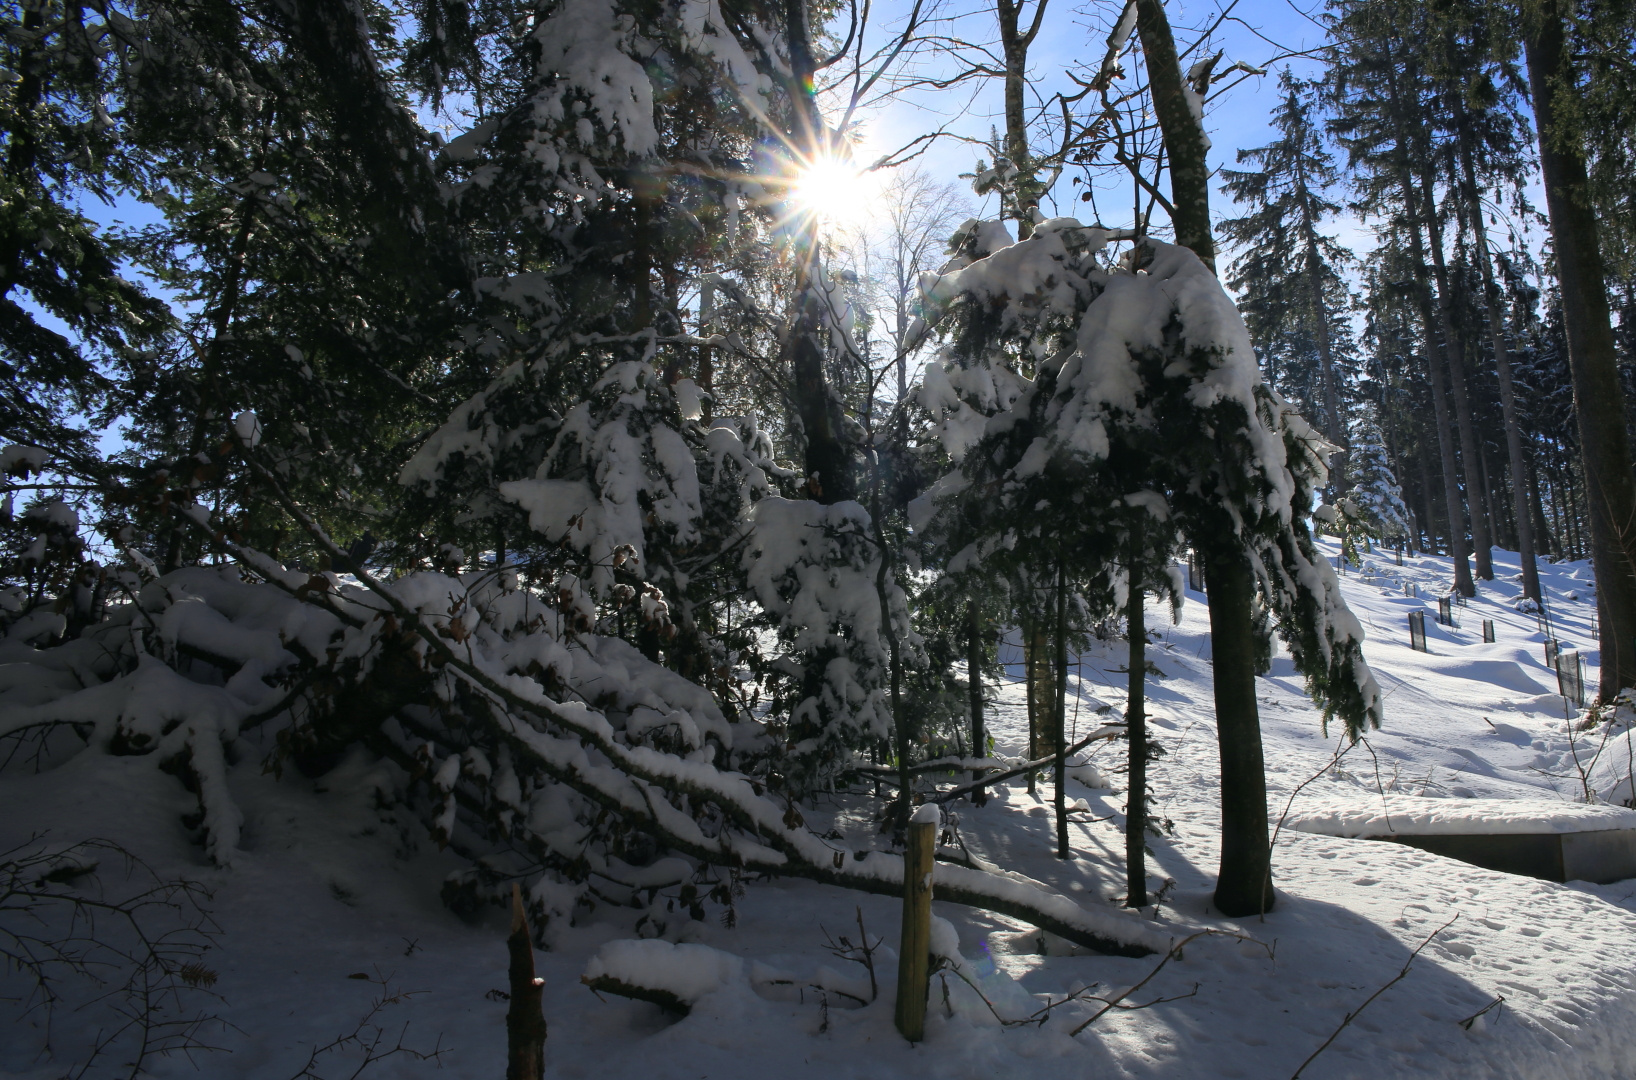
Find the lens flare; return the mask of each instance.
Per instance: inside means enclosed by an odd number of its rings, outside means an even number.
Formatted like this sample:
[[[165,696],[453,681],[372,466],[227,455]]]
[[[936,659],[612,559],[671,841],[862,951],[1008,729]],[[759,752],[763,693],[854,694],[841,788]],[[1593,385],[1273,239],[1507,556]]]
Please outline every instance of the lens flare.
[[[865,221],[878,194],[878,182],[874,175],[858,167],[854,161],[825,156],[809,161],[798,170],[793,187],[793,196],[797,209],[832,225],[857,225]]]

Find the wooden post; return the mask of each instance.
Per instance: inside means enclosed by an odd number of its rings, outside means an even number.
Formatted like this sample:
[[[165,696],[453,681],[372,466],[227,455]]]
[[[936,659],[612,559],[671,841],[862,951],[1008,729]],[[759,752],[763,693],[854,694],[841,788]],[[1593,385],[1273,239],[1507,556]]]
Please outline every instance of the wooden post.
[[[508,1044],[506,1080],[544,1080],[544,1048],[547,1032],[542,1003],[543,979],[535,976],[532,942],[519,884],[514,883],[512,898],[512,922],[508,945],[510,956],[509,974],[510,1004],[506,1021]]]
[[[940,814],[936,804],[924,804],[916,810],[909,823],[904,861],[904,897],[895,1018],[898,1029],[912,1044],[923,1040],[929,981],[930,924],[933,860]]]

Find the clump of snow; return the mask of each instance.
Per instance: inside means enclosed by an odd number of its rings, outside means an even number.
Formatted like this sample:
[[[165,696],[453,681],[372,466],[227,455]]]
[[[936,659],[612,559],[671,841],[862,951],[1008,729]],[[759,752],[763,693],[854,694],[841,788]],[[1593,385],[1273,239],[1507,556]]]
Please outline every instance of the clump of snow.
[[[745,982],[746,968],[743,958],[703,944],[678,944],[660,939],[612,940],[603,945],[585,968],[582,980],[588,982],[604,977],[629,986],[662,992],[689,1006],[726,985]]]
[[[26,445],[6,445],[0,452],[0,476],[13,476],[25,478],[43,470],[50,454],[43,448]]]
[[[241,443],[247,447],[255,447],[260,444],[263,432],[261,423],[255,412],[250,410],[243,410],[234,417],[234,430]]]

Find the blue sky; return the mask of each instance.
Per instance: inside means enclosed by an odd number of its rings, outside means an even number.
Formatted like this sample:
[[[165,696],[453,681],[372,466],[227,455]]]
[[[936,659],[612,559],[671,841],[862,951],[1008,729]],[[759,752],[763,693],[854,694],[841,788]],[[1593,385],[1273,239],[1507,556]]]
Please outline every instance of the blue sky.
[[[1234,167],[1237,149],[1262,145],[1274,136],[1267,123],[1277,98],[1277,69],[1288,63],[1299,75],[1317,74],[1319,63],[1301,56],[1273,63],[1284,52],[1315,49],[1325,43],[1322,27],[1288,0],[1240,0],[1212,36],[1213,47],[1225,50],[1221,69],[1239,60],[1269,70],[1265,76],[1245,78],[1229,89],[1218,90],[1207,104],[1207,121],[1213,143],[1212,164]],[[885,151],[945,122],[958,133],[981,138],[1000,123],[1001,89],[998,80],[988,80],[974,94],[968,89],[913,93],[864,118],[864,141],[869,151]],[[1032,90],[1041,97],[1071,85],[1062,73],[1068,68],[1100,61],[1109,25],[1122,8],[1118,0],[1050,0],[1043,29],[1030,53]],[[949,181],[972,169],[977,150],[948,139],[923,156],[922,167]],[[1173,2],[1167,5],[1179,44],[1184,48],[1199,36],[1191,29],[1213,23],[1224,9],[1219,3]],[[953,25],[967,40],[986,40],[995,33],[992,7],[972,6],[973,14],[955,20]],[[1068,190],[1066,176],[1059,192],[1061,213],[1076,214],[1076,191]],[[888,20],[902,18],[909,5],[903,0],[890,0]],[[1213,207],[1219,213],[1232,205],[1220,196]],[[1122,206],[1123,196],[1111,201]],[[1025,17],[1035,9],[1030,2]]]

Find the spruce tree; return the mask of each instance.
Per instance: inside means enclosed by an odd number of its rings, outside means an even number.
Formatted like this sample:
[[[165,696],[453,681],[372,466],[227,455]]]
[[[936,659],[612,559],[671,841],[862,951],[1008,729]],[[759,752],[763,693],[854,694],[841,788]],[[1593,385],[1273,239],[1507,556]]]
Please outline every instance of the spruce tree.
[[[1280,101],[1271,119],[1281,138],[1267,146],[1239,151],[1238,160],[1258,166],[1254,171],[1224,170],[1224,189],[1250,213],[1220,223],[1221,232],[1242,252],[1229,267],[1226,282],[1236,293],[1269,383],[1296,402],[1340,452],[1333,464],[1338,488],[1346,484],[1345,460],[1348,443],[1347,386],[1354,366],[1348,310],[1351,302],[1341,272],[1352,260],[1351,254],[1320,230],[1323,221],[1341,209],[1327,194],[1341,179],[1313,114],[1316,104],[1314,88],[1285,69],[1279,76]]]
[[[1346,0],[1335,5],[1336,31],[1344,42],[1328,75],[1328,91],[1336,114],[1330,126],[1347,149],[1360,209],[1382,215],[1377,231],[1396,234],[1407,255],[1433,406],[1456,592],[1474,596],[1456,440],[1468,451],[1464,465],[1468,491],[1474,490],[1475,440],[1465,436],[1471,425],[1459,423],[1459,388],[1452,380],[1464,354],[1452,320],[1452,299],[1433,277],[1433,267],[1443,263],[1434,201],[1428,199],[1427,180],[1433,169],[1425,64],[1410,52],[1411,43],[1427,36],[1420,9],[1394,0]],[[1481,527],[1474,523],[1472,537],[1476,541]],[[1473,518],[1481,514],[1474,503]]]

